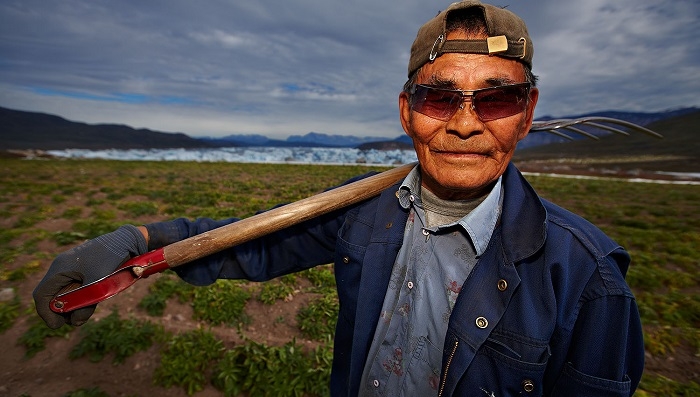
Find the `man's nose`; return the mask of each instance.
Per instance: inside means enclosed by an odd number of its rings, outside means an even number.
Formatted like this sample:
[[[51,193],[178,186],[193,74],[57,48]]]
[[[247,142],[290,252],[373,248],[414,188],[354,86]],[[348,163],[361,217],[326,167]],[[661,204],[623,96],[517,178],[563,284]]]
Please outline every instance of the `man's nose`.
[[[463,97],[458,109],[446,123],[446,128],[448,133],[452,133],[464,138],[484,130],[484,124],[478,116],[473,106],[472,97]]]

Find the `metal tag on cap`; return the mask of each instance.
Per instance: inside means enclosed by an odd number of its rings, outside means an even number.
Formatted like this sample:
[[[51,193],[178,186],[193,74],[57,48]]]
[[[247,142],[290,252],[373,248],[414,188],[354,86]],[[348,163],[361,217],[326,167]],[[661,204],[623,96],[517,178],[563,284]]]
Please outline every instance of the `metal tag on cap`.
[[[493,54],[508,51],[508,41],[505,35],[500,36],[489,37],[485,40],[487,41],[488,50],[489,54]]]

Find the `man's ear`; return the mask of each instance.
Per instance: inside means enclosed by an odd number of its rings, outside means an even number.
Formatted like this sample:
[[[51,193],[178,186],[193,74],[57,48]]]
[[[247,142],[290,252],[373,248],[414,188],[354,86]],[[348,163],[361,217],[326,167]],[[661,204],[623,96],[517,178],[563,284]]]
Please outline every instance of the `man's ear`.
[[[526,117],[524,121],[524,128],[520,131],[518,139],[519,141],[525,138],[529,131],[534,120],[534,114],[535,108],[538,100],[539,94],[539,90],[534,87],[530,90],[528,103],[526,111]]]
[[[409,101],[409,95],[404,91],[402,91],[399,96],[399,104],[400,118],[402,126],[406,134],[410,137],[412,137],[410,124],[412,123],[410,118],[411,112]]]

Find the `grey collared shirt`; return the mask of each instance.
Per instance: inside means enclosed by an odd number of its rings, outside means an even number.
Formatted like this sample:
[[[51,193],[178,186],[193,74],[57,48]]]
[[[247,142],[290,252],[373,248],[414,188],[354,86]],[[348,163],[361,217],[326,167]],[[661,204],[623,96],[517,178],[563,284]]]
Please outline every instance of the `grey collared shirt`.
[[[408,174],[397,193],[400,204],[410,211],[404,234],[404,241],[394,265],[379,320],[364,369],[360,396],[436,396],[440,378],[443,345],[452,309],[463,284],[480,256],[486,249],[500,215],[501,185],[500,178],[492,190],[478,206],[456,222],[430,228],[426,226],[424,207],[421,200],[420,170],[417,166]]]

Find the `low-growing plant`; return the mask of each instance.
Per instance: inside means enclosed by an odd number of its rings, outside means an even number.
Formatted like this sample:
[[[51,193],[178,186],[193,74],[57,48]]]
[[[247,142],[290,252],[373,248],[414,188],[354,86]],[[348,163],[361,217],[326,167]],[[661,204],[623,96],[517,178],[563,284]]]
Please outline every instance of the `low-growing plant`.
[[[700,295],[696,294],[688,294],[674,288],[663,294],[653,294],[645,292],[639,292],[636,297],[644,323],[652,325],[672,325],[675,327],[700,327]]]
[[[64,397],[110,397],[108,393],[105,392],[98,387],[90,388],[89,389],[83,388],[78,389],[67,393],[62,396]]]
[[[86,202],[86,206],[91,207],[99,206],[100,205],[106,202],[105,201],[104,199],[97,198],[91,195],[90,195]]]
[[[35,207],[33,206],[26,209],[17,220],[14,225],[14,228],[27,228],[33,226],[37,223],[41,221],[46,219],[53,210],[53,208],[48,206],[43,206]]]
[[[316,289],[317,292],[326,294],[327,293],[332,293],[336,288],[336,283],[332,265],[327,265],[308,269],[301,274],[308,279]]]
[[[80,217],[82,213],[83,209],[82,207],[72,207],[65,209],[62,215],[61,216],[66,219],[76,219]]]
[[[76,242],[87,240],[87,236],[83,233],[67,231],[60,231],[53,233],[52,238],[57,244],[62,245],[67,245],[72,244]]]
[[[80,330],[82,338],[74,347],[69,354],[70,359],[74,359],[86,356],[93,362],[99,362],[108,354],[114,354],[113,364],[121,364],[127,358],[139,351],[147,350],[152,344],[165,333],[161,327],[148,321],[141,321],[133,319],[120,319],[119,314],[115,311],[101,320],[87,322]]]
[[[21,305],[19,297],[13,290],[13,296],[11,299],[4,301],[0,301],[0,335],[10,328],[11,328],[14,322],[20,313],[20,305]]]
[[[10,243],[11,241],[20,236],[23,232],[23,230],[18,229],[4,228],[0,230],[0,244],[3,245]]]
[[[74,231],[83,235],[88,239],[92,239],[101,235],[111,232],[115,230],[125,222],[121,221],[109,220],[92,218],[88,218],[86,219],[81,219],[76,221],[73,226]]]
[[[34,316],[30,321],[30,326],[26,332],[18,339],[17,343],[25,348],[25,357],[30,358],[46,348],[46,341],[48,338],[61,337],[67,338],[69,334],[74,328],[68,325],[64,325],[57,329],[50,329],[38,316]]]
[[[241,287],[241,283],[229,280],[218,280],[210,286],[195,289],[193,301],[194,317],[197,319],[203,320],[213,325],[220,325],[241,326],[250,322],[250,318],[245,311],[245,306],[250,297],[250,293]]]
[[[218,360],[223,356],[225,349],[222,342],[211,333],[200,329],[177,335],[168,341],[161,352],[161,361],[154,373],[154,380],[158,385],[166,387],[177,386],[183,387],[190,396],[203,389],[209,378],[209,373]]]
[[[133,217],[137,217],[147,215],[158,215],[158,207],[156,203],[149,201],[144,201],[142,202],[128,202],[118,205],[118,208],[125,211],[129,216]]]
[[[334,334],[338,316],[339,306],[337,295],[333,294],[326,294],[309,302],[306,306],[300,309],[297,314],[297,321],[302,334],[308,338],[321,341],[327,341],[331,339]]]
[[[66,197],[64,195],[60,194],[55,194],[51,196],[51,199],[52,203],[58,204],[62,203],[66,201]]]
[[[660,375],[652,375],[644,374],[639,385],[639,389],[635,394],[635,396],[645,397],[646,396],[656,396],[693,397],[700,395],[700,384],[693,381],[686,383],[681,383]]]
[[[41,260],[32,260],[15,269],[7,272],[2,278],[11,281],[15,281],[24,280],[28,275],[36,272],[40,270],[41,266]]]
[[[138,306],[143,309],[151,316],[162,316],[167,305],[167,301],[174,296],[178,297],[179,301],[183,303],[191,301],[194,294],[195,287],[183,281],[176,276],[170,270],[165,273],[159,275],[155,282],[149,287],[149,293],[143,297]]]
[[[294,293],[294,287],[288,284],[284,283],[279,280],[272,280],[262,284],[258,295],[258,299],[263,303],[268,305],[272,305],[279,299],[283,299],[290,295]]]
[[[19,256],[23,254],[32,255],[37,252],[37,244],[48,235],[46,232],[36,229],[25,229],[21,230],[15,230],[14,233],[4,233],[0,238],[0,270],[5,270],[2,278],[6,280],[12,278],[6,275],[11,272],[9,269],[2,269],[8,264],[13,262]],[[20,243],[16,241],[23,238]],[[14,279],[23,279],[21,277]]]
[[[332,351],[329,346],[323,345],[309,352],[304,352],[303,348],[292,341],[280,347],[272,347],[252,341],[248,341],[244,344],[237,346],[227,351],[224,356],[215,367],[212,377],[212,384],[227,397],[234,397],[243,394],[250,396],[323,396],[329,395],[329,385]]]

